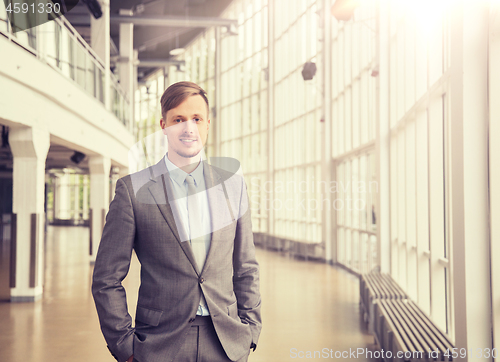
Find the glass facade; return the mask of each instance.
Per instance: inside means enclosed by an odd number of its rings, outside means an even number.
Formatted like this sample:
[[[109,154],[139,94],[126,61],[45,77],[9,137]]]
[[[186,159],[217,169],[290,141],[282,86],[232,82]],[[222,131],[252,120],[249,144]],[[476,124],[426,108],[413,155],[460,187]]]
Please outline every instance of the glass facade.
[[[165,153],[165,140],[160,130],[161,109],[160,102],[161,97],[165,88],[163,71],[159,71],[152,75],[146,86],[140,87],[135,91],[135,116],[137,127],[137,140],[145,151],[145,156],[141,161],[141,165],[134,165],[138,169],[142,169],[158,162]]]
[[[451,288],[449,257],[450,244],[449,215],[449,182],[448,178],[449,156],[446,151],[450,109],[448,97],[450,84],[449,76],[450,64],[450,20],[447,12],[435,17],[432,22],[423,23],[409,7],[401,7],[393,0],[390,7],[389,46],[390,92],[390,186],[392,276],[407,292],[413,300],[418,301],[420,307],[432,316],[434,322],[445,331],[451,329]]]
[[[322,197],[324,171],[320,166],[324,159],[322,126],[324,120],[322,68],[324,31],[321,17],[323,5],[321,1],[296,0],[284,2],[276,1],[271,5],[279,11],[279,16],[271,17],[268,1],[233,1],[221,16],[239,20],[234,33],[225,29],[208,29],[186,47],[185,53],[177,58],[185,61],[185,66],[169,66],[166,73],[152,75],[151,80],[165,77],[165,87],[180,80],[192,80],[205,88],[212,103],[211,113],[212,124],[206,151],[209,156],[234,157],[240,161],[250,195],[254,231],[299,243],[316,244],[324,249],[325,236],[322,230],[322,214],[327,207]],[[341,63],[332,75],[335,91],[332,95],[333,128],[330,142],[334,145],[329,159],[340,169],[350,170],[348,164],[355,162],[363,165],[363,171],[356,170],[353,174],[343,174],[347,181],[357,177],[373,185],[375,171],[373,150],[375,114],[375,83],[370,76],[374,55],[374,32],[360,25],[333,27],[331,37],[332,53]],[[368,190],[361,195],[356,205],[363,204],[361,210],[351,217],[353,211],[343,207],[337,211],[337,220],[347,220],[347,224],[339,224],[339,250],[356,249],[356,260],[351,260],[351,254],[339,253],[339,261],[357,270],[366,270],[375,266],[376,258],[369,255],[376,250],[374,199]],[[145,87],[136,92],[136,117],[140,117],[138,139],[143,139],[159,129],[157,123],[153,129],[149,126],[161,111],[145,99]],[[359,39],[364,41],[360,49],[368,48],[358,60],[357,54],[344,59],[344,44]],[[304,81],[301,72],[306,61],[315,63],[317,71],[312,80]],[[354,159],[343,156],[358,147],[369,145],[361,157]],[[359,65],[347,76],[341,64],[350,64],[354,57]],[[274,100],[272,111],[269,110],[271,77]],[[345,194],[335,192],[337,188],[333,187],[338,206]],[[356,105],[360,101],[366,105],[358,113]],[[364,221],[355,226],[350,224],[351,219]],[[357,240],[362,252],[351,241],[351,236]],[[354,139],[344,145],[345,135]],[[374,17],[373,9],[369,8],[366,15]],[[269,51],[270,45],[274,50],[272,60]],[[269,169],[270,160],[274,167]]]
[[[496,139],[500,136],[498,96],[500,68],[500,8],[495,0],[478,5],[465,1],[360,0],[351,20],[337,21],[331,7],[340,0],[233,0],[219,17],[237,20],[237,26],[206,28],[176,58],[185,64],[162,67],[141,81],[133,96],[134,120],[129,120],[128,101],[115,76],[111,74],[111,110],[127,127],[132,121],[138,147],[145,156],[129,169],[133,172],[158,162],[165,154],[166,139],[160,131],[161,97],[166,87],[181,80],[191,80],[207,90],[211,123],[206,150],[207,157],[230,157],[239,160],[248,190],[256,242],[290,254],[336,262],[357,275],[379,269],[389,274],[450,339],[474,341],[477,313],[483,318],[477,330],[494,331],[493,335],[480,336],[484,342],[496,337],[496,345],[500,345],[499,288],[500,268],[494,263],[499,255],[500,215],[500,193],[495,191],[500,172]],[[81,88],[91,98],[105,104],[105,69],[102,61],[64,17],[29,30],[16,32],[8,19],[4,2],[0,2],[0,38],[26,51]],[[89,176],[79,174],[50,172],[46,211],[50,220],[87,220],[89,215]],[[315,75],[305,81],[305,64],[316,66]],[[16,24],[26,24],[29,20],[18,13]],[[487,325],[490,314],[492,308],[493,328]],[[114,169],[111,179],[119,177]]]
[[[250,193],[252,212],[252,220],[255,232],[267,232],[268,205],[263,187],[267,177],[268,133],[268,107],[266,71],[268,66],[267,48],[267,35],[266,30],[268,9],[266,2],[246,2],[233,2],[224,13],[224,17],[238,19],[237,36],[226,32],[221,34],[220,49],[220,113],[221,117],[217,120],[220,131],[220,156],[227,157],[233,157],[240,161]]]
[[[320,33],[319,3],[311,1],[294,1],[290,4],[284,1],[275,2],[275,9],[279,9],[279,16],[274,16],[274,61],[275,99],[273,123],[275,140],[271,143],[274,148],[274,201],[282,201],[272,206],[274,211],[274,232],[276,236],[297,241],[319,243],[324,240],[321,233],[321,213],[324,206],[320,196],[321,190],[317,182],[322,180],[321,167],[321,150],[322,94],[321,90],[322,84]],[[316,63],[317,71],[313,80],[304,81],[302,77],[302,69],[306,61]],[[305,189],[299,186],[308,185]]]
[[[338,185],[338,193],[333,204],[337,218],[337,258],[339,262],[357,272],[368,272],[377,266],[377,238],[376,233],[378,181],[376,171],[375,148],[375,132],[377,116],[376,97],[376,79],[372,74],[377,64],[376,51],[376,2],[364,3],[357,11],[355,22],[331,21],[331,84],[332,130],[331,139],[332,161],[336,169],[336,181]]]
[[[395,0],[379,1],[361,1],[351,21],[338,21],[329,13],[334,1],[326,0],[234,0],[220,16],[239,20],[234,32],[223,29],[209,29],[187,46],[185,54],[177,58],[186,61],[185,67],[169,67],[164,86],[180,80],[192,80],[206,88],[212,103],[212,130],[207,148],[209,155],[233,157],[240,160],[251,200],[254,233],[266,236],[266,245],[279,248],[281,242],[317,248],[304,254],[337,262],[356,273],[364,273],[380,268],[389,272],[396,281],[436,324],[454,339],[454,293],[452,239],[452,165],[451,142],[454,126],[451,121],[452,15],[447,2],[436,4],[434,14],[423,13],[416,2]],[[317,71],[313,79],[305,81],[301,73],[306,62],[316,63]],[[330,192],[332,197],[325,206],[322,190]],[[330,240],[333,251],[329,253],[326,239]]]

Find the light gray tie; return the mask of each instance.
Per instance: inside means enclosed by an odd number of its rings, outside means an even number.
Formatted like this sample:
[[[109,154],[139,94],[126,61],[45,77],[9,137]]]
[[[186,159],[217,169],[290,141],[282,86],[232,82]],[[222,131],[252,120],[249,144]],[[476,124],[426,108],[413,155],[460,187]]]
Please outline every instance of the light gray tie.
[[[201,218],[200,207],[197,202],[196,189],[194,179],[192,175],[188,174],[185,181],[188,185],[188,221],[191,247],[198,267],[200,272],[202,271],[206,258],[207,251],[205,242],[202,237],[193,237],[193,235],[199,233],[201,225]],[[205,298],[202,296],[200,301],[200,305],[206,306]]]

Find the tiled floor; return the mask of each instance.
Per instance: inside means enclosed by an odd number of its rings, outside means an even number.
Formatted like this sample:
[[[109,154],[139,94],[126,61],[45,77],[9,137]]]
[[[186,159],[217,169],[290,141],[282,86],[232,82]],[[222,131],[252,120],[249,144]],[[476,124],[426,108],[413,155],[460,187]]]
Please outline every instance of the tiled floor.
[[[323,352],[322,357],[306,358],[308,350],[314,355],[314,351],[326,352],[334,354],[359,348],[373,350],[373,337],[369,336],[359,314],[359,292],[358,279],[342,269],[315,262],[294,260],[275,252],[258,249],[257,255],[261,268],[261,281],[263,329],[256,352],[251,353],[249,361],[289,361],[319,359],[330,359]],[[0,303],[0,362],[111,362],[115,359],[108,352],[101,334],[90,289],[92,269],[88,261],[88,229],[80,227],[49,227],[47,241],[45,287],[43,299],[35,303]],[[135,258],[124,284],[128,292],[128,303],[132,316],[135,309],[139,280],[139,263]]]

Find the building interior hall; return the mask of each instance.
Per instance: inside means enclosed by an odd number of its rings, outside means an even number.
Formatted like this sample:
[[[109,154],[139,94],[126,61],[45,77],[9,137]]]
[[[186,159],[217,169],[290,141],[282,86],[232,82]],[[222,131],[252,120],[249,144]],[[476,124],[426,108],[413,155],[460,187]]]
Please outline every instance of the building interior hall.
[[[257,348],[248,361],[283,361],[309,359],[349,359],[358,361],[492,361],[500,355],[500,263],[500,200],[500,0],[5,0],[0,3],[0,322],[0,360],[11,362],[114,361],[101,332],[91,289],[93,270],[109,206],[120,178],[160,162],[166,154],[167,140],[160,126],[162,92],[180,80],[198,83],[207,93],[211,124],[203,154],[211,165],[229,165],[246,180],[253,236],[260,269],[263,327]],[[135,317],[141,266],[135,254],[124,282],[130,314]],[[43,13],[30,13],[38,5]]]

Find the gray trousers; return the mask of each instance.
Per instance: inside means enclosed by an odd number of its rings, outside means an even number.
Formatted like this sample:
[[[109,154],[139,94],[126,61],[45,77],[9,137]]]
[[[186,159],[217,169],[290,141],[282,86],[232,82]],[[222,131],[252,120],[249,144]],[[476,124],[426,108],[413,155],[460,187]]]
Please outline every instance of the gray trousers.
[[[184,342],[178,353],[174,359],[175,362],[232,362],[227,356],[218,338],[210,317],[203,317],[197,316],[195,320],[192,324]],[[248,358],[248,353],[245,357],[235,362],[247,362]]]
[[[185,341],[175,359],[176,362],[232,362],[227,356],[218,338],[210,317],[203,317],[197,316],[190,329]],[[248,358],[248,355],[237,361],[238,362],[246,362]]]

